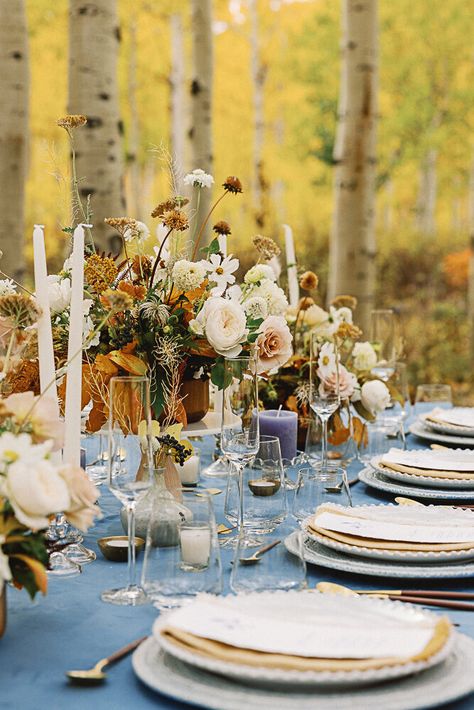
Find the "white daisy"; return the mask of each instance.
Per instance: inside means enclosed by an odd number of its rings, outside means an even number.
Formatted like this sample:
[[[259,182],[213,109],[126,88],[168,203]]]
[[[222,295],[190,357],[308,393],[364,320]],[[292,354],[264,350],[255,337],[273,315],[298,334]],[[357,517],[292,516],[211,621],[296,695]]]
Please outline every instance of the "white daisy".
[[[225,290],[227,286],[235,283],[235,276],[232,274],[239,268],[239,260],[235,258],[232,258],[232,255],[228,256],[223,259],[217,254],[211,254],[208,262],[204,262],[204,266],[208,272],[208,277],[209,281],[217,285],[212,290],[212,295],[217,296],[222,294]]]
[[[318,360],[318,370],[322,377],[329,377],[336,369],[336,354],[335,349],[333,344],[329,342],[325,342],[322,346],[319,353]]]

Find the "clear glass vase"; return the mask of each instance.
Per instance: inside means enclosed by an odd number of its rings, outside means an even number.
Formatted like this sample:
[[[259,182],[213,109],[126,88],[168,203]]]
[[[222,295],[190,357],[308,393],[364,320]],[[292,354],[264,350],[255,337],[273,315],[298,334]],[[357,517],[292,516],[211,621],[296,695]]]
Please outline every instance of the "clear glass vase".
[[[345,467],[357,458],[358,452],[355,429],[359,424],[353,420],[359,415],[353,415],[349,401],[343,401],[337,411],[330,418],[328,422],[328,460]],[[310,461],[321,462],[322,426],[320,420],[316,417],[312,417],[308,424],[305,448],[305,452]]]

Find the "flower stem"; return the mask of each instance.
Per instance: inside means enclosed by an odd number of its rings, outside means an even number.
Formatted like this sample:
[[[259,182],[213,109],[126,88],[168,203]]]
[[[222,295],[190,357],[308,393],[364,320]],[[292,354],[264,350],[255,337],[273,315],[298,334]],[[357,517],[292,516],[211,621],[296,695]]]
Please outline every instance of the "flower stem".
[[[161,243],[155,262],[151,274],[149,284],[149,288],[151,288],[153,284],[154,277],[156,273],[157,268],[161,258],[161,254],[164,246],[170,235],[173,230],[171,228],[166,235]]]
[[[71,160],[72,182],[72,187],[76,202],[81,212],[85,224],[88,224],[90,216],[89,213],[85,211],[83,206],[79,191],[76,167],[76,155],[73,134],[69,129],[66,129],[69,137],[71,150]],[[95,245],[90,228],[87,227],[86,229],[93,251],[96,252]],[[74,221],[74,214],[73,216],[73,223]]]
[[[226,189],[223,194],[218,198],[210,210],[205,219],[202,225],[197,238],[193,251],[191,260],[194,260],[196,255],[201,238],[204,230],[212,214],[218,205],[227,193]]]

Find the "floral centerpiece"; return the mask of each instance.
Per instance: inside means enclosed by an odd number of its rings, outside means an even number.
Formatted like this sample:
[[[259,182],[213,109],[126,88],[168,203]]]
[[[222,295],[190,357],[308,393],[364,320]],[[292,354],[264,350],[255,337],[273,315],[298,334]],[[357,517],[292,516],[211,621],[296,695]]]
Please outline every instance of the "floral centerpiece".
[[[258,371],[263,372],[284,363],[292,354],[292,337],[284,316],[288,305],[285,294],[276,282],[276,274],[268,260],[278,249],[271,240],[260,237],[254,239],[257,262],[245,275],[242,285],[235,283],[240,261],[221,246],[231,233],[229,224],[221,220],[213,224],[214,237],[207,246],[202,246],[203,236],[216,207],[227,196],[239,196],[243,190],[239,178],[230,175],[223,183],[221,193],[201,224],[197,224],[187,198],[176,193],[156,206],[150,216],[157,221],[156,237],[152,236],[147,225],[129,217],[112,217],[105,220],[116,232],[122,246],[120,258],[96,251],[91,234],[86,247],[84,278],[84,333],[82,405],[91,405],[87,426],[91,432],[100,429],[107,419],[108,384],[113,376],[129,374],[150,376],[154,419],[168,424],[175,422],[186,424],[190,416],[199,418],[206,411],[206,401],[200,401],[197,416],[190,405],[198,383],[202,391],[208,393],[210,380],[218,387],[224,387],[224,358],[232,358],[255,347],[258,353]],[[70,263],[67,259],[61,272],[49,277],[53,335],[58,368],[66,363],[71,285]],[[215,179],[201,170],[195,170],[184,177],[184,185],[196,192],[193,203],[198,203],[200,192],[210,188]],[[72,141],[74,128],[84,124],[69,118],[60,121]],[[88,202],[82,209],[84,220],[90,219]],[[77,190],[76,202],[80,203],[81,196]]]
[[[299,416],[298,448],[304,449],[311,413],[309,395],[309,378],[310,346],[311,339],[315,337],[320,347],[316,372],[318,380],[317,385],[322,392],[332,392],[338,387],[342,405],[329,421],[329,444],[337,447],[345,444],[352,437],[359,448],[367,442],[367,432],[365,422],[374,420],[390,403],[392,397],[399,397],[394,388],[374,376],[371,372],[377,361],[376,351],[369,341],[361,341],[362,331],[353,321],[353,312],[358,302],[351,296],[340,296],[334,299],[327,311],[317,304],[313,297],[318,285],[318,277],[312,272],[305,272],[300,279],[300,287],[308,294],[302,297],[297,308],[288,308],[286,316],[289,325],[293,330],[296,352],[278,372],[268,379],[261,389],[261,396],[265,406],[272,409],[276,403],[283,403],[284,408],[297,412]]]

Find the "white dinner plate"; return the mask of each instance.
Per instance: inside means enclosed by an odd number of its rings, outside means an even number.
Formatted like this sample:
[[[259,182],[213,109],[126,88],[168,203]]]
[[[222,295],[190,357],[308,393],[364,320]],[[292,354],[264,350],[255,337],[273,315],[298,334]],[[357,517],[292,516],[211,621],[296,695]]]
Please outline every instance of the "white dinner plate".
[[[422,439],[436,443],[447,444],[455,446],[474,446],[474,437],[462,436],[436,432],[430,429],[421,419],[418,419],[410,425],[409,432]]]
[[[359,472],[359,480],[371,487],[391,494],[415,498],[463,502],[474,502],[474,491],[469,489],[450,488],[452,489],[431,488],[401,483],[393,480],[378,470],[371,468],[366,468]]]
[[[453,637],[449,638],[441,650],[428,660],[376,669],[344,671],[306,671],[275,669],[220,660],[202,655],[190,649],[186,649],[161,636],[160,631],[163,625],[163,620],[160,616],[155,622],[153,629],[153,635],[164,651],[179,660],[198,668],[249,684],[263,685],[273,687],[278,684],[296,688],[300,686],[307,687],[329,686],[333,688],[352,687],[390,680],[419,672],[435,665],[445,659],[451,651]],[[363,609],[367,607],[380,610],[387,609],[390,615],[402,621],[436,621],[436,615],[413,605],[381,599],[361,597],[358,601]],[[298,609],[298,596],[304,594],[319,595],[319,592],[278,591],[265,594],[281,595],[295,613]],[[233,598],[234,603],[238,604],[238,599]]]
[[[328,568],[350,573],[373,576],[414,579],[443,579],[470,578],[474,577],[474,561],[464,561],[456,563],[443,562],[438,564],[432,563],[423,563],[391,562],[360,557],[343,553],[325,546],[311,539],[307,538],[304,545],[304,559],[309,563]],[[285,538],[285,545],[292,554],[298,554],[297,531]]]
[[[379,560],[414,563],[422,564],[427,563],[455,562],[472,559],[474,563],[474,547],[467,550],[458,550],[434,552],[420,551],[409,551],[369,548],[358,545],[353,545],[339,541],[311,531],[306,528],[304,533],[316,542],[327,547],[343,553],[363,557]]]
[[[367,710],[418,710],[430,708],[459,699],[474,691],[474,641],[464,635],[456,634],[453,649],[446,660],[426,671],[390,682],[342,691],[331,689],[313,689],[309,692],[286,687],[262,688],[235,682],[222,676],[206,672],[182,662],[166,653],[152,637],[144,641],[133,654],[132,662],[135,673],[148,687],[170,698],[211,710],[288,710],[351,710],[358,707]]]
[[[448,489],[452,488],[465,490],[474,489],[474,471],[472,476],[472,480],[465,479],[445,478],[439,478],[434,476],[413,474],[401,472],[386,468],[382,468],[378,465],[383,457],[382,454],[371,459],[370,464],[373,468],[387,477],[411,485],[433,488]]]

